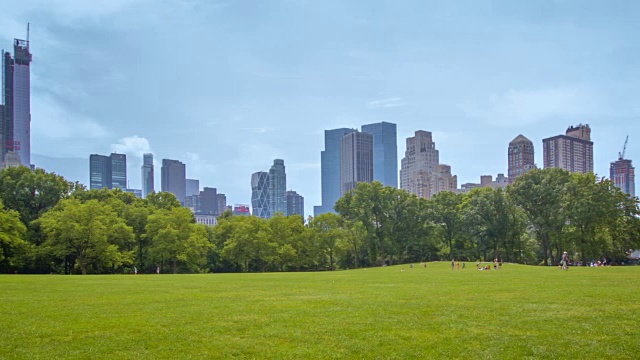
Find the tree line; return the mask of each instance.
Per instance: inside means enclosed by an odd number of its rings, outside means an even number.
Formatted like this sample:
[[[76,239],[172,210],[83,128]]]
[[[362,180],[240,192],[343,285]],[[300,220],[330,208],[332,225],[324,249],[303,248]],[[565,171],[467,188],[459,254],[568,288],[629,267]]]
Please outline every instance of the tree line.
[[[101,273],[131,273],[135,266],[140,272],[154,272],[158,266],[165,272],[318,271],[400,263],[455,259],[471,261],[500,258],[504,261],[532,264],[556,264],[564,250],[583,262],[604,257],[616,261],[625,261],[630,250],[640,248],[640,222],[637,198],[628,197],[606,179],[598,179],[592,174],[577,174],[558,169],[535,170],[520,177],[506,189],[480,188],[465,194],[442,192],[428,200],[375,182],[358,184],[355,190],[344,195],[335,205],[336,212],[307,218],[277,215],[268,220],[256,217],[234,216],[229,212],[221,215],[214,227],[197,224],[190,210],[182,207],[171,193],[151,193],[145,200],[120,190],[88,190],[82,184],[70,182],[58,175],[18,166],[0,171],[0,272],[80,274]]]

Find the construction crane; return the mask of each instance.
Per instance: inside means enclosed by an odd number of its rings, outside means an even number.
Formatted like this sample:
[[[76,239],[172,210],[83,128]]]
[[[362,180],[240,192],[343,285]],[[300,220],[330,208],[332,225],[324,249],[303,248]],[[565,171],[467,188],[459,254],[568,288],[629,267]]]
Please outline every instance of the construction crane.
[[[627,145],[628,141],[628,136],[627,134],[625,141],[622,152],[620,153],[619,154],[619,160],[623,160],[625,155]]]

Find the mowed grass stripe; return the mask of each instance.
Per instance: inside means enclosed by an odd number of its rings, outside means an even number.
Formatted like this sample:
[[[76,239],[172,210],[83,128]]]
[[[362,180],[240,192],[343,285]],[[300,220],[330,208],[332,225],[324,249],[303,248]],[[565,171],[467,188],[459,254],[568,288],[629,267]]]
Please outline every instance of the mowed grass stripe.
[[[28,275],[0,276],[0,358],[137,358],[337,358],[405,358],[409,357],[456,358],[577,358],[608,357],[634,359],[640,351],[639,321],[640,267],[574,268],[565,273],[556,269],[506,264],[502,270],[478,271],[472,263],[465,269],[451,271],[450,263],[429,263],[427,268],[402,266],[315,273],[216,274],[198,275],[42,276]]]

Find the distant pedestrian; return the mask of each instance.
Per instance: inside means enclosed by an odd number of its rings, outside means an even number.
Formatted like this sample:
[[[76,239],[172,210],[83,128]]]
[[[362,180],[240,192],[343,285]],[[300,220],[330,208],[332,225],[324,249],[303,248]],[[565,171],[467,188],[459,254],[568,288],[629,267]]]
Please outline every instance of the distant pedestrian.
[[[466,262],[463,262],[462,268],[465,269],[466,267]]]
[[[134,275],[137,275],[138,272],[137,267],[134,267]]]
[[[561,265],[562,270],[568,270],[568,266],[569,260],[567,251],[565,251],[562,256]]]
[[[161,267],[157,266],[156,273],[159,274],[160,274],[160,268]]]
[[[454,258],[453,260],[452,258],[451,265],[452,270],[454,270],[455,264]]]

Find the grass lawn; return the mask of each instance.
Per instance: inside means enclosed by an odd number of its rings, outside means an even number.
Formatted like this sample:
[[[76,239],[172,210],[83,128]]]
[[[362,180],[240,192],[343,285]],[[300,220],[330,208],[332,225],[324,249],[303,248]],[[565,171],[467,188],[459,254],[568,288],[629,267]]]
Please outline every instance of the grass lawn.
[[[333,272],[311,273],[172,275],[48,276],[14,275],[0,276],[0,359],[44,359],[71,358],[75,359],[240,358],[302,359],[307,358],[397,359],[424,358],[506,359],[570,358],[575,359],[601,358],[640,359],[640,267],[572,268],[565,273],[557,269],[506,264],[501,270],[477,271],[473,263],[463,270],[452,271],[449,263],[429,263],[427,268],[402,266]]]

